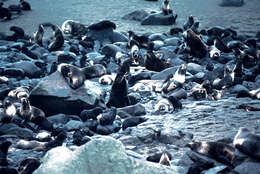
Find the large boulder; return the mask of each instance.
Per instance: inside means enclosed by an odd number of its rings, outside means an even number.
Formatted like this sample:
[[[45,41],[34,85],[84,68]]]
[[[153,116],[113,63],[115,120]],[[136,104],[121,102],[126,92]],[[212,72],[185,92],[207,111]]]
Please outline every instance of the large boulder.
[[[149,15],[149,13],[142,9],[138,10],[136,10],[130,13],[123,16],[122,19],[126,20],[130,20],[141,21]]]
[[[168,14],[170,15],[165,15],[161,13],[155,13],[151,14],[141,21],[141,25],[171,25],[175,24],[177,16],[178,15]]]
[[[127,156],[125,148],[121,142],[110,137],[97,136],[87,143],[83,145],[73,152],[68,149],[64,147],[59,147],[52,149],[46,154],[42,160],[42,164],[33,174],[44,174],[48,173],[55,174],[101,174],[128,174],[173,174],[186,173],[182,167],[174,167],[176,166],[169,167],[154,163],[144,161],[136,159],[132,157]]]
[[[77,89],[72,89],[61,74],[57,70],[56,72],[45,78],[33,89],[30,95],[30,100],[32,105],[37,107],[43,110],[47,116],[53,115],[61,113],[75,115],[79,115],[83,109],[90,109],[97,106],[104,106],[104,102],[103,94],[102,90],[97,82],[93,82],[88,80],[85,81],[83,86]]]

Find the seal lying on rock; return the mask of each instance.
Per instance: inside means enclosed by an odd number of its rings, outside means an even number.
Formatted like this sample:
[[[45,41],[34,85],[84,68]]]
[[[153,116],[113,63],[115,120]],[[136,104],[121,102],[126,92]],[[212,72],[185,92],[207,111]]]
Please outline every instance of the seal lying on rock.
[[[235,148],[236,148],[243,153],[244,153],[249,156],[258,159],[260,159],[260,137],[250,132],[247,128],[241,127],[237,133],[234,139],[233,144]]]
[[[87,31],[87,27],[86,27],[82,24],[76,21],[72,20],[66,20],[62,25],[62,27],[61,28],[65,35],[66,34],[72,34],[73,36],[84,35]]]
[[[232,166],[231,162],[233,158],[235,149],[233,147],[223,143],[217,142],[193,142],[186,145],[188,147],[193,151],[207,156],[227,165]]]

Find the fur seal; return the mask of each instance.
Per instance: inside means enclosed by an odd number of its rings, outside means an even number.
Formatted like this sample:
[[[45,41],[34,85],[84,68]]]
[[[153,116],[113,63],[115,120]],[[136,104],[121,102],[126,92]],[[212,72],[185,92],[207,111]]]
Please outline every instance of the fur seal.
[[[116,117],[117,111],[118,110],[114,107],[111,107],[110,111],[107,113],[103,113],[100,119],[99,118],[100,125],[104,126],[107,125],[112,125]]]
[[[20,5],[16,5],[12,4],[14,5],[9,5],[8,8],[11,12],[17,12],[15,13],[19,14],[23,11],[22,10]]]
[[[186,76],[186,65],[184,64],[182,64],[177,70],[174,75],[172,74],[171,74],[164,80],[163,85],[163,92],[166,93],[179,87],[182,87],[185,82]]]
[[[41,164],[39,160],[34,158],[27,158],[20,162],[18,170],[19,172],[19,174],[32,174],[40,165]]]
[[[80,117],[83,122],[85,122],[85,121],[90,119],[97,120],[97,116],[102,113],[103,113],[103,109],[99,107],[94,108],[89,110],[84,110],[80,113]]]
[[[191,28],[194,23],[194,18],[191,14],[188,18],[188,20],[183,26],[184,30],[189,30],[187,29]]]
[[[137,42],[139,47],[143,48],[147,48],[148,47],[149,39],[148,37],[144,35],[140,36],[136,35],[133,31],[128,31],[129,41],[128,45],[130,48],[130,44],[132,40],[136,41]]]
[[[30,11],[31,10],[31,6],[27,1],[21,0],[20,0],[21,9],[25,11]]]
[[[64,34],[72,34],[73,36],[77,36],[86,34],[87,30],[87,27],[86,27],[82,24],[76,21],[72,20],[67,20],[62,24],[61,28]]]
[[[182,104],[177,98],[173,96],[169,96],[168,99],[172,105],[173,107],[174,112],[176,109],[182,109]]]
[[[69,85],[72,89],[76,89],[82,86],[83,85],[86,78],[86,77],[81,69],[75,66],[68,64],[63,63],[59,65],[57,69],[62,75],[65,79],[66,81],[67,77],[69,80],[67,81]]]
[[[156,56],[153,51],[154,47],[154,43],[152,42],[151,41],[148,45],[147,54],[146,52],[145,61],[145,68],[148,70],[159,72],[160,72],[165,69],[171,66],[170,65],[168,62],[157,57]]]
[[[103,29],[111,28],[115,30],[116,29],[116,25],[115,23],[108,20],[103,20],[103,21],[93,24],[89,26],[88,27],[89,30],[105,30]]]
[[[55,61],[53,61],[51,65],[50,71],[49,71],[48,75],[49,75],[57,71],[58,67],[58,63]]]
[[[220,162],[227,165],[232,166],[231,162],[234,156],[235,149],[231,146],[228,145],[224,143],[218,142],[193,142],[186,145],[188,147],[193,151],[203,155],[205,155],[218,161],[219,162]]]
[[[7,96],[15,99],[20,100],[22,98],[29,98],[30,91],[29,93],[29,87],[27,86],[21,86],[19,87],[18,87],[10,91]]]
[[[255,158],[259,160],[260,158],[260,136],[257,136],[257,135],[250,132],[247,128],[241,127],[238,131],[234,138],[233,143],[234,147],[236,148],[243,153],[251,157]]]
[[[132,62],[132,59],[126,59],[120,67],[119,66],[118,72],[114,81],[112,85],[110,95],[109,100],[106,105],[109,107],[113,106],[118,108],[123,107],[130,105],[130,101],[128,95],[128,84],[126,78],[126,74],[129,73],[130,69],[130,66]]]
[[[57,25],[52,25],[51,27],[53,31],[53,40],[48,46],[48,50],[51,51],[55,51],[59,49],[63,46],[64,42],[64,38],[61,30]]]
[[[148,120],[146,119],[148,118],[140,117],[129,117],[131,118],[127,118],[123,121],[122,125],[122,129],[124,130],[129,127],[134,127]]]
[[[31,106],[29,100],[26,98],[21,98],[21,105],[18,111],[18,115],[26,121],[29,121],[37,125],[43,129],[45,130],[52,131],[53,131],[53,125],[47,120],[43,111],[38,108]]]
[[[65,140],[66,140],[67,136],[67,132],[65,130],[61,130],[55,138],[55,139],[48,142],[45,146],[45,147],[44,151],[46,152],[51,149],[62,145]]]
[[[0,18],[3,19],[5,18],[7,20],[11,20],[11,17],[12,15],[9,9],[2,6],[5,4],[2,2],[0,2]]]
[[[168,15],[173,13],[173,12],[170,6],[170,0],[164,0],[161,6],[161,10],[164,15]]]
[[[187,44],[190,48],[190,54],[195,57],[202,58],[206,56],[207,54],[207,49],[208,51],[207,47],[201,38],[195,33],[190,29],[189,29],[185,32],[184,33],[185,39]]]
[[[113,81],[114,81],[114,77],[113,77],[110,75],[103,75],[103,76],[99,78],[99,83],[103,85],[112,85]]]
[[[44,27],[41,23],[38,27],[38,29],[34,34],[31,42],[36,43],[41,46],[43,46],[43,41],[42,43],[43,39],[44,31]]]
[[[11,26],[9,30],[14,32],[11,36],[7,36],[6,39],[6,40],[11,41],[15,41],[15,42],[19,39],[26,39],[25,37],[25,33],[23,29],[20,27],[15,26]]]
[[[8,166],[9,164],[7,158],[8,151],[9,147],[13,144],[9,141],[6,140],[0,143],[0,166]]]

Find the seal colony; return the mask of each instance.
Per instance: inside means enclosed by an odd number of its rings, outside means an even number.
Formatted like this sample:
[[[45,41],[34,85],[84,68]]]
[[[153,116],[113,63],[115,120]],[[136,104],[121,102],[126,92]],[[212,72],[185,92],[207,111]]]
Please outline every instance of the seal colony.
[[[161,144],[167,148],[162,151],[156,148],[156,153],[150,151],[147,160],[170,166],[175,156],[167,150],[182,149],[186,152],[188,148],[195,152],[218,162],[226,166],[226,171],[231,173],[235,171],[237,166],[249,160],[255,160],[259,163],[259,149],[260,139],[258,134],[252,132],[247,128],[240,128],[231,142],[205,141],[197,141],[189,137],[187,142],[172,148],[171,145],[183,138],[187,134],[180,130],[175,133],[173,129],[166,127],[163,122],[153,127],[148,126],[154,122],[154,116],[162,116],[166,119],[175,119],[179,114],[183,117],[188,117],[181,112],[188,109],[188,103],[199,101],[204,108],[203,102],[214,102],[223,98],[248,98],[247,101],[260,99],[260,81],[259,38],[241,35],[231,28],[214,27],[207,29],[200,29],[195,17],[190,16],[182,27],[174,26],[171,30],[164,33],[147,33],[140,35],[131,30],[124,33],[116,31],[117,26],[114,22],[105,20],[87,26],[73,20],[66,20],[61,27],[50,22],[39,24],[35,33],[31,35],[18,26],[11,27],[12,35],[2,35],[0,42],[0,52],[1,60],[0,75],[0,172],[5,173],[32,172],[40,166],[39,158],[52,148],[57,147],[63,144],[80,146],[91,140],[91,136],[100,135],[110,135],[124,141],[124,137],[135,136],[133,144],[143,142],[142,146]],[[17,149],[36,151],[41,154],[35,158],[28,156],[21,161],[9,162],[8,155],[14,152],[7,150],[11,147]],[[214,167],[215,163],[203,162],[203,158],[189,156],[194,163],[187,166],[190,173],[195,170],[200,172]],[[234,110],[243,109],[249,111],[259,111],[259,108],[254,108],[249,101]],[[172,13],[167,0],[163,2],[162,12],[168,15]],[[48,111],[52,108],[58,110],[58,114],[53,115]],[[52,32],[52,37],[46,37],[45,33],[50,28]],[[244,154],[243,160],[234,152],[237,150]],[[83,103],[82,96],[89,97],[87,102]],[[25,3],[23,9],[30,9]],[[189,122],[198,117],[185,120]],[[70,110],[71,114],[67,114],[65,110]],[[144,132],[137,132],[147,127]],[[39,95],[35,101],[35,95]]]

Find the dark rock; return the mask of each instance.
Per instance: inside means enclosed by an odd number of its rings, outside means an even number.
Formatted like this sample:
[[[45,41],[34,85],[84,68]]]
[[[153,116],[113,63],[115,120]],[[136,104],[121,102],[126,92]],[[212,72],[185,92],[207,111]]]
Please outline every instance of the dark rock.
[[[234,170],[240,174],[253,174],[260,173],[260,167],[259,163],[255,162],[245,162],[235,168]]]
[[[244,0],[222,0],[222,3],[221,1],[220,6],[229,6],[227,7],[232,6],[239,7],[244,5]]]
[[[153,13],[155,14],[151,14],[141,21],[141,25],[171,25],[175,24],[177,17],[177,15],[170,14],[168,15],[164,15],[161,13]]]
[[[147,119],[143,117],[129,117],[131,118],[126,118],[123,122],[122,129],[124,130],[129,127],[134,127],[146,121],[147,121]]]
[[[79,115],[82,110],[86,109],[90,109],[99,105],[103,106],[102,101],[104,101],[102,94],[102,90],[98,87],[96,83],[86,80],[83,86],[75,90],[71,89],[71,88],[62,75],[57,71],[56,72],[47,77],[40,82],[32,91],[30,96],[30,100],[32,105],[42,109],[47,116],[56,114],[60,113],[76,115]]]
[[[130,20],[141,21],[149,15],[149,13],[142,9],[141,10],[137,10],[123,16],[122,19],[126,20]]]

